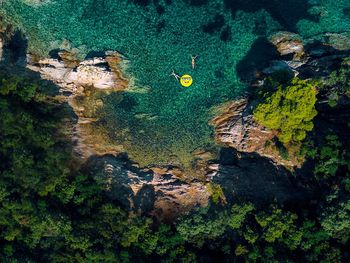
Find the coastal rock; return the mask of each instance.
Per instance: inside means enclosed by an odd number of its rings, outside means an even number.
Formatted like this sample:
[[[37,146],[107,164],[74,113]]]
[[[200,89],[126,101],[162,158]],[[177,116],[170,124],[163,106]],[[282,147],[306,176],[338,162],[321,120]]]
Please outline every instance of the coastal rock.
[[[142,214],[152,215],[162,221],[171,222],[178,217],[191,211],[196,207],[206,207],[210,201],[210,193],[204,181],[197,180],[187,181],[182,180],[180,171],[175,168],[168,167],[147,169],[142,169],[135,165],[125,156],[104,155],[99,157],[93,156],[87,161],[85,169],[92,174],[105,190],[108,196],[130,210]],[[279,202],[289,202],[305,198],[303,188],[295,183],[289,171],[283,167],[276,166],[270,159],[262,157],[255,153],[245,153],[234,155],[234,149],[230,148],[222,151],[219,163],[213,163],[208,166],[207,181],[217,184],[223,189],[225,197],[230,204],[243,197],[247,200],[257,203],[268,202],[273,199]]]
[[[337,50],[342,51],[349,50],[350,48],[350,33],[346,32],[344,33],[326,33],[323,37],[323,41],[325,45],[328,45],[332,47]]]
[[[4,40],[2,36],[0,34],[0,62],[3,58],[3,54]]]
[[[270,37],[270,42],[274,45],[281,55],[280,59],[271,61],[269,67],[262,70],[264,76],[273,74],[282,71],[289,73],[291,77],[295,76],[299,76],[302,78],[317,78],[329,75],[342,61],[342,60],[350,55],[350,33],[326,33],[316,37],[302,41],[299,35],[289,32],[282,31],[284,32],[279,32]],[[289,54],[293,54],[293,57],[285,56]]]
[[[294,54],[294,58],[299,58],[303,55],[304,51],[304,45],[302,40],[300,36],[294,33],[283,31],[277,33],[270,37],[270,42],[274,45],[275,45],[278,51],[282,56],[290,54]]]
[[[60,91],[56,98],[60,103],[65,102],[72,108],[77,118],[76,122],[69,121],[64,127],[72,127],[65,132],[73,141],[75,157],[83,164],[91,155],[98,155],[111,154],[116,155],[124,151],[122,146],[115,143],[111,140],[105,131],[95,125],[99,120],[97,113],[103,105],[103,98],[111,92],[115,92],[125,90],[128,86],[129,82],[123,75],[120,68],[121,59],[119,53],[110,51],[106,52],[104,56],[100,57],[93,57],[80,62],[74,52],[64,50],[57,53],[59,58],[42,58],[29,54],[27,56],[27,68],[40,74],[42,78],[51,81],[60,87]]]
[[[107,57],[99,57],[86,60],[79,63],[72,54],[66,51],[59,53],[61,60],[52,58],[36,60],[36,59],[29,55],[27,59],[29,63],[27,67],[33,71],[39,72],[43,78],[54,82],[64,90],[75,92],[79,86],[91,86],[97,89],[122,90],[126,88],[127,84],[125,80],[121,80],[119,75],[116,74],[115,70],[111,70],[107,61],[111,58]]]
[[[170,222],[180,215],[190,211],[197,206],[207,206],[210,196],[204,184],[199,182],[185,182],[171,172],[163,169],[155,170],[144,169],[142,170],[137,167],[132,165],[127,159],[119,158],[110,155],[106,155],[102,157],[91,157],[87,163],[87,169],[93,173],[101,183],[111,198],[121,203],[129,209],[140,213],[153,215],[160,219]]]
[[[65,67],[74,69],[78,67],[80,62],[75,53],[64,50],[59,52],[58,51],[58,55],[63,62],[64,62],[65,66]]]
[[[205,182],[196,180],[188,181],[182,180],[181,175],[177,168],[165,167],[161,168],[143,169],[134,164],[125,156],[104,155],[91,157],[85,164],[86,172],[91,173],[105,190],[108,196],[129,210],[142,214],[152,215],[165,222],[171,222],[180,216],[191,211],[196,207],[206,207],[210,201],[210,192]],[[273,200],[280,202],[296,202],[306,197],[303,187],[295,182],[289,170],[276,165],[268,158],[262,157],[255,153],[244,153],[236,154],[232,148],[225,148],[221,151],[220,162],[213,163],[208,166],[207,181],[220,186],[224,193],[224,197],[230,204],[242,198],[257,203],[269,202]]]
[[[214,127],[215,135],[217,142],[233,148],[240,152],[247,153],[257,153],[272,160],[277,164],[289,167],[294,167],[299,165],[293,160],[284,160],[275,146],[273,140],[277,133],[262,126],[255,121],[252,112],[253,105],[250,104],[247,99],[242,99],[240,100],[230,102],[222,106],[223,109],[220,114],[211,121],[211,123]]]
[[[211,123],[215,128],[215,137],[217,141],[225,144],[236,149],[241,152],[257,152],[263,148],[266,141],[273,138],[275,135],[272,131],[265,128],[260,125],[254,120],[252,115],[248,113],[248,99],[242,99],[240,100],[231,102],[225,106],[226,109],[218,116],[213,119]]]
[[[301,65],[294,63],[288,63],[287,61],[278,60],[274,61],[271,61],[270,66],[262,70],[263,73],[267,75],[271,75],[278,72],[285,72],[291,76],[297,75],[293,69],[298,67],[303,64],[299,64]]]

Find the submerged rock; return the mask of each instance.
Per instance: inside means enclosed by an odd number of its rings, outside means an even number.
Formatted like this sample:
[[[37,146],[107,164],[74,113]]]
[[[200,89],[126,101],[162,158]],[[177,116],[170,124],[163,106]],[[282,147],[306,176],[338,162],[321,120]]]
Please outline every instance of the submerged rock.
[[[292,77],[296,74],[293,68],[298,67],[303,64],[301,64],[299,65],[294,63],[294,61],[293,60],[293,64],[286,61],[278,60],[276,61],[271,61],[270,66],[262,70],[263,73],[267,75],[271,75],[276,73],[279,72],[284,72],[290,76]],[[303,62],[298,62],[301,63]]]
[[[34,7],[38,7],[42,5],[47,4],[51,2],[51,0],[22,0],[24,3],[30,6]]]
[[[328,45],[337,50],[342,51],[349,50],[350,48],[350,34],[349,32],[346,32],[342,33],[327,33],[323,36],[321,41],[326,45]]]

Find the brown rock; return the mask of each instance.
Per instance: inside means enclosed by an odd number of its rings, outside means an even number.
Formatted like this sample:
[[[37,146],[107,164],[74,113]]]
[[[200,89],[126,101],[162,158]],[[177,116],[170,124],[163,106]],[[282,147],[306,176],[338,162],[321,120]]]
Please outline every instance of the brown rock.
[[[206,206],[210,199],[210,195],[205,185],[200,182],[185,182],[175,175],[178,171],[169,167],[146,169],[140,169],[132,167],[128,161],[121,161],[120,159],[109,156],[95,157],[87,164],[93,170],[104,171],[97,176],[102,176],[101,181],[105,183],[105,188],[112,199],[116,199],[132,210],[153,215],[164,221],[170,222],[179,216],[190,211],[197,206]]]
[[[80,62],[77,58],[75,54],[71,52],[64,50],[65,51],[60,51],[58,54],[63,61],[65,66],[65,67],[75,69],[73,68],[77,68]]]
[[[240,152],[250,153],[254,153],[254,152],[271,159],[276,163],[288,167],[292,167],[300,165],[294,159],[288,160],[283,159],[273,141],[273,139],[277,134],[277,132],[268,129],[262,126],[255,121],[252,112],[252,105],[249,104],[247,98],[235,101],[222,105],[220,114],[211,121],[211,123],[214,127],[215,135],[217,142],[233,148]]]
[[[40,73],[43,79],[51,80],[60,87],[61,95],[57,96],[57,102],[61,102],[66,101],[72,108],[78,119],[77,123],[66,123],[65,130],[69,125],[73,126],[69,131],[75,146],[74,151],[79,161],[83,162],[92,155],[102,155],[109,154],[116,155],[124,151],[122,146],[113,142],[107,132],[101,126],[97,124],[99,120],[98,112],[103,105],[103,98],[111,92],[115,92],[123,90],[128,87],[128,81],[123,75],[120,68],[120,64],[122,61],[117,52],[109,52],[105,58],[98,57],[82,61],[78,60],[74,52],[66,51],[59,52],[60,59],[54,59],[50,58],[44,59],[28,53],[27,60],[27,68]],[[69,95],[63,95],[65,91]]]
[[[270,38],[270,42],[274,45],[275,45],[279,53],[282,55],[294,54],[295,58],[299,58],[303,55],[304,51],[304,46],[300,36],[296,34],[289,32],[282,31],[275,34]]]
[[[260,125],[254,120],[252,115],[246,113],[248,101],[245,99],[237,100],[224,105],[225,110],[220,115],[213,119],[211,123],[215,128],[215,136],[219,143],[220,142],[226,144],[242,152],[255,152],[264,148],[265,142],[272,139],[276,134]]]

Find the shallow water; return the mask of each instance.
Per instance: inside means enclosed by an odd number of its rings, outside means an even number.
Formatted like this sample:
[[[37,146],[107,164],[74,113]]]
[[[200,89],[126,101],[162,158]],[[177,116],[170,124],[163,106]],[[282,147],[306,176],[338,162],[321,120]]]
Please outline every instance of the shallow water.
[[[295,0],[285,1],[263,0],[190,0],[177,1],[165,0],[129,0],[82,0],[78,1],[66,0],[8,0],[1,4],[1,12],[7,19],[16,24],[24,31],[29,39],[29,50],[48,55],[50,50],[61,48],[77,48],[83,57],[93,51],[118,50],[128,58],[125,72],[134,82],[134,87],[128,92],[111,94],[105,100],[105,106],[101,114],[104,127],[112,138],[119,143],[123,144],[125,149],[133,159],[143,165],[173,163],[188,166],[193,158],[191,153],[197,149],[216,148],[208,121],[211,117],[213,107],[236,97],[243,93],[246,86],[241,80],[252,67],[259,67],[276,54],[266,40],[267,36],[276,31],[283,30],[296,31],[304,37],[308,37],[329,31],[334,32],[342,32],[350,29],[350,0],[327,0],[311,1]],[[183,88],[170,74],[173,69],[180,75],[187,73],[192,75],[194,82],[190,88]],[[193,71],[191,67],[190,55],[198,55],[197,66]]]

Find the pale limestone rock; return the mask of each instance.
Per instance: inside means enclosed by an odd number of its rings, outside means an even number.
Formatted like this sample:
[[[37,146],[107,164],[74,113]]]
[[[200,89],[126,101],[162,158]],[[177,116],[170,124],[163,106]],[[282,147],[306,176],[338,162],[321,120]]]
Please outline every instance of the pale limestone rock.
[[[64,62],[56,59],[45,59],[39,60],[37,64],[34,65],[28,64],[28,68],[41,74],[42,78],[53,81],[58,85],[64,89],[71,89],[72,91],[76,90],[79,86],[91,86],[98,89],[112,89],[117,88],[117,80],[114,72],[108,70],[107,65],[106,61],[100,57],[95,60],[84,61],[79,64],[77,68],[72,68],[66,67]],[[95,66],[101,63],[105,63],[106,65],[105,67]],[[28,61],[33,61],[30,57]]]
[[[2,37],[0,35],[0,62],[3,58],[3,54],[4,42]]]
[[[51,81],[60,87],[60,93],[57,97],[62,102],[68,102],[74,111],[78,119],[69,132],[74,143],[74,152],[79,161],[83,162],[93,155],[98,155],[111,154],[115,155],[124,151],[121,145],[118,145],[111,141],[106,133],[102,129],[99,130],[92,124],[100,119],[98,115],[94,115],[97,109],[103,107],[103,101],[100,95],[102,94],[106,95],[114,91],[120,91],[126,89],[130,83],[124,77],[120,69],[121,60],[116,51],[112,55],[103,57],[97,57],[83,61],[79,61],[75,52],[69,51],[59,51],[59,59],[48,58],[43,59],[31,54],[27,54],[27,68],[40,74],[42,78]]]

